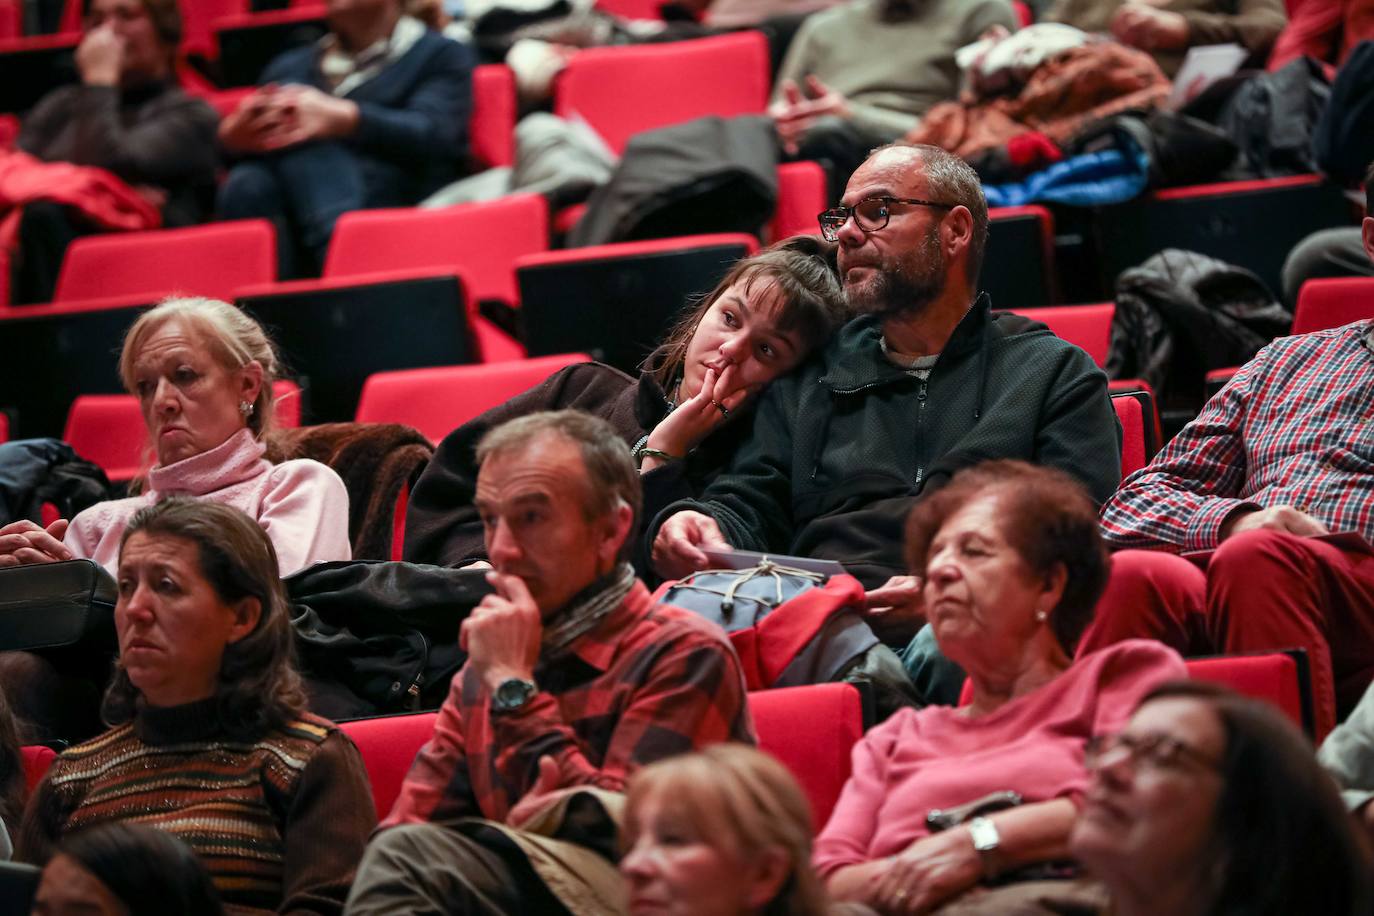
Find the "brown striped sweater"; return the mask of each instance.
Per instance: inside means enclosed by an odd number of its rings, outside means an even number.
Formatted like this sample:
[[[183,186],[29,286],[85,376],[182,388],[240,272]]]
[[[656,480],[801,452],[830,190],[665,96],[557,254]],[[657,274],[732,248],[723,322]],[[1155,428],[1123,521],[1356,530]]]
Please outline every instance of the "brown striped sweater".
[[[340,913],[357,864],[376,819],[366,773],[357,749],[330,721],[307,714],[251,743],[225,737],[214,715],[214,699],[179,707],[143,709],[133,723],[120,726],[60,754],[28,804],[17,844],[18,859],[42,864],[63,833],[112,821],[130,820],[163,828],[183,839],[204,860],[229,913]]]

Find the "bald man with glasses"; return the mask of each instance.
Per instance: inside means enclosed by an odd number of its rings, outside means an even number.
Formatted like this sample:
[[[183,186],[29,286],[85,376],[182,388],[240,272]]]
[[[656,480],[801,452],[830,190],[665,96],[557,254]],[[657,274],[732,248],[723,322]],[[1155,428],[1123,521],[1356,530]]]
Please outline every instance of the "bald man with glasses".
[[[992,458],[1017,458],[1062,469],[1081,481],[1099,504],[1110,496],[1120,480],[1120,434],[1104,376],[1084,351],[1057,338],[1042,325],[1008,314],[991,313],[989,296],[976,292],[989,221],[977,175],[961,160],[937,148],[893,145],[878,149],[853,173],[839,206],[819,214],[822,234],[839,244],[838,264],[848,302],[859,316],[841,330],[827,348],[790,376],[774,382],[759,402],[752,438],[700,500],[677,502],[648,524],[654,567],[664,577],[678,577],[708,565],[703,549],[723,546],[838,560],[869,588],[870,621],[889,644],[904,646],[924,620],[919,577],[909,575],[903,560],[904,518],[914,502],[963,467]]]

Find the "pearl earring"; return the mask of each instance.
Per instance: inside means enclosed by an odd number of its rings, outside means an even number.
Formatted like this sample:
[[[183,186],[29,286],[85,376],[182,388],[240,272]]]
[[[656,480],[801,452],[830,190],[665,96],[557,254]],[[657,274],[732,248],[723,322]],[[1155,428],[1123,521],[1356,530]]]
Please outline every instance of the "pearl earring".
[[[251,417],[254,411],[254,406],[249,402],[244,400],[239,403],[238,408],[241,414],[246,418]]]
[[[1040,623],[1044,623],[1048,619],[1048,614],[1042,610],[1038,610],[1035,615],[1035,619]]]

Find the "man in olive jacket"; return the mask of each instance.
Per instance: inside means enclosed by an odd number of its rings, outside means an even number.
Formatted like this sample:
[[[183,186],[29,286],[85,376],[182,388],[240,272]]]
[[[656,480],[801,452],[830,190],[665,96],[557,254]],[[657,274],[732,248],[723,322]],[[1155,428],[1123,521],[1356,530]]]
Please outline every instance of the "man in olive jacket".
[[[708,565],[701,548],[724,546],[838,560],[869,589],[870,620],[889,644],[909,638],[923,618],[919,578],[903,574],[904,519],[917,498],[941,485],[960,468],[993,458],[1015,458],[1060,468],[1082,481],[1100,504],[1112,494],[1120,480],[1120,433],[1103,375],[1084,351],[1059,339],[1041,324],[1008,314],[990,314],[990,300],[975,291],[987,234],[987,206],[976,174],[962,160],[934,147],[888,146],[875,151],[850,179],[840,207],[822,214],[823,234],[839,244],[838,265],[850,305],[860,316],[843,328],[823,353],[767,390],[757,410],[752,435],[700,500],[675,503],[651,520],[645,534],[657,572],[675,578]]]

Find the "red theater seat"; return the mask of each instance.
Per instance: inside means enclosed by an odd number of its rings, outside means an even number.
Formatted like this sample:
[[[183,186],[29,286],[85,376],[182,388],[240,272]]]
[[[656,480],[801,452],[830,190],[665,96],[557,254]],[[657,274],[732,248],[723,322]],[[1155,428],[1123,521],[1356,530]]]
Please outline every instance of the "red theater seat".
[[[1128,394],[1112,396],[1111,401],[1122,427],[1123,438],[1122,443],[1121,470],[1122,478],[1147,465],[1145,426],[1144,415],[1139,401]]]
[[[247,15],[249,11],[249,0],[190,0],[178,5],[182,13],[182,23],[183,35],[180,50],[183,55],[195,55],[210,59],[218,58],[218,50],[214,32],[217,21]]]
[[[1186,661],[1190,677],[1222,684],[1244,695],[1270,703],[1319,743],[1325,735],[1314,735],[1311,691],[1306,656],[1302,650],[1295,649],[1287,651],[1190,659]]]
[[[595,7],[600,10],[627,19],[654,20],[662,20],[660,8],[665,0],[596,0]]]
[[[615,153],[621,153],[632,134],[709,115],[728,116],[763,113],[767,102],[770,80],[768,42],[761,32],[747,31],[694,40],[642,45],[593,48],[577,52],[557,78],[554,88],[554,113],[566,119],[578,115],[598,131]]]
[[[800,782],[810,802],[817,829],[826,822],[851,770],[850,751],[864,729],[863,704],[858,689],[850,684],[836,683],[756,692],[749,695],[749,705],[762,749],[781,760]],[[368,773],[379,818],[390,811],[415,755],[429,739],[437,716],[436,712],[357,720],[340,725],[359,748]]]
[[[296,361],[296,371],[316,378],[311,388],[315,422],[354,418],[364,379],[375,372],[480,361],[493,363],[525,357],[522,345],[478,311],[478,302],[488,300],[513,305],[517,299],[513,267],[520,256],[548,250],[548,208],[540,195],[522,194],[491,201],[436,209],[401,208],[357,211],[344,215],[336,225],[321,279],[259,285],[238,289],[236,298],[245,309],[277,330],[280,343]],[[371,339],[359,340],[365,322]],[[319,321],[304,318],[308,309]]]
[[[80,456],[100,466],[112,482],[126,482],[140,475],[145,467],[144,457],[148,436],[136,398],[129,395],[82,395],[74,401],[69,412],[63,438]]]
[[[761,748],[784,763],[801,784],[811,805],[816,831],[826,823],[851,772],[851,750],[864,731],[863,705],[859,690],[851,684],[828,683],[809,686],[758,691],[749,694],[749,704]]]
[[[14,0],[6,0],[0,3],[0,40],[7,40],[17,38],[22,35],[22,5]]]
[[[355,421],[367,423],[400,423],[416,428],[436,444],[453,430],[484,412],[542,382],[555,372],[569,365],[590,360],[585,354],[567,354],[489,364],[415,369],[374,374],[364,383]]]
[[[265,220],[240,220],[188,228],[92,236],[75,240],[65,254],[54,297],[54,304],[119,297],[144,297],[148,303],[173,294],[203,296],[230,301],[239,287],[270,282],[276,278],[275,234],[271,223]]]
[[[1292,334],[1300,334],[1340,327],[1355,321],[1374,317],[1374,277],[1350,277],[1309,280],[1301,286],[1295,311]]]
[[[378,817],[383,818],[390,810],[399,794],[404,778],[420,748],[430,739],[438,713],[423,713],[380,717],[341,723],[340,727],[357,745],[368,773]]]
[[[775,241],[799,234],[820,235],[817,215],[828,206],[825,170],[816,162],[780,163],[777,169],[778,183],[777,207],[769,229],[769,237]]]
[[[1014,310],[1017,314],[1045,323],[1055,335],[1083,349],[1098,366],[1104,366],[1108,356],[1112,321],[1115,311],[1114,303],[1055,306],[1039,308],[1018,308]]]
[[[21,754],[25,771],[26,787],[31,792],[43,778],[57,754],[54,750],[45,746],[36,745],[21,747]]]
[[[514,194],[490,201],[433,209],[404,208],[364,210],[347,213],[338,220],[322,271],[325,278],[338,279],[365,273],[430,268],[436,273],[454,273],[462,276],[470,301],[497,300],[513,305],[519,302],[514,270],[518,258],[548,250],[549,226],[547,203],[537,194]]]
[[[472,158],[483,168],[514,165],[514,131],[517,118],[517,99],[513,72],[504,64],[479,65],[472,71],[472,111],[469,124],[469,145]]]

